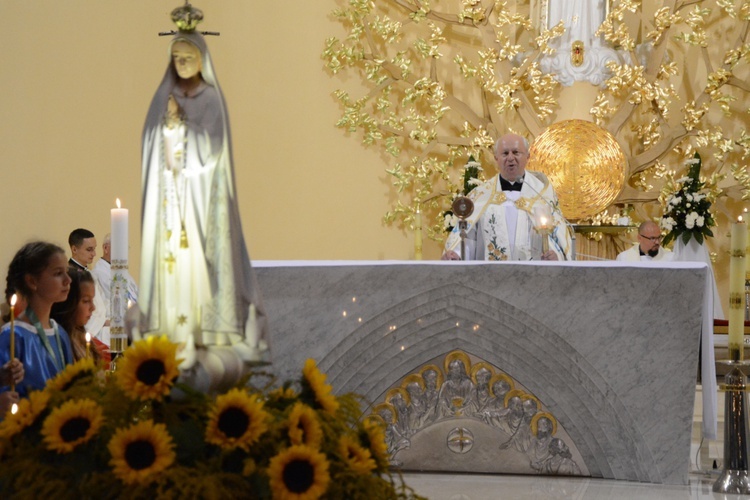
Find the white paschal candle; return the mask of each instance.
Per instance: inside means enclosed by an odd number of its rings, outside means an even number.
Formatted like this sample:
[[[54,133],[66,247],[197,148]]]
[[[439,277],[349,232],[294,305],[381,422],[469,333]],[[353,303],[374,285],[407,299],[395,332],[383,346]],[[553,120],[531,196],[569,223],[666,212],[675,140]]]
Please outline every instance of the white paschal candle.
[[[111,210],[111,259],[113,264],[123,262],[127,267],[128,255],[128,210],[124,208],[120,208],[120,201],[118,197],[116,201],[117,207]]]
[[[127,282],[126,273],[128,266],[128,210],[120,207],[119,197],[116,202],[117,208],[111,209],[111,298],[110,309],[111,313],[110,324],[110,347],[112,351],[122,352],[127,345],[127,335],[125,331],[125,315],[127,303]]]
[[[737,222],[732,225],[730,251],[730,269],[729,300],[728,331],[729,335],[728,344],[731,359],[737,359],[735,354],[739,353],[739,359],[743,359],[744,321],[745,270],[747,238],[747,225],[741,215]]]

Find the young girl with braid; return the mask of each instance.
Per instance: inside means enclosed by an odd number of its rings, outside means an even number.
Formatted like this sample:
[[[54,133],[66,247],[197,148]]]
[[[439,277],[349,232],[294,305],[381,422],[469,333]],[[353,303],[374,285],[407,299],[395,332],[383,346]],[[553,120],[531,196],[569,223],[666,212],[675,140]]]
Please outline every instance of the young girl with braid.
[[[33,242],[25,245],[16,253],[9,267],[6,282],[6,293],[11,290],[19,293],[27,300],[27,307],[22,313],[19,309],[15,324],[15,358],[22,363],[24,370],[24,378],[15,386],[20,397],[26,397],[30,391],[43,389],[47,380],[53,377],[74,361],[68,333],[50,317],[53,303],[65,301],[70,287],[71,279],[67,271],[68,265],[66,256],[62,248],[48,242]],[[5,324],[0,331],[0,366],[4,366],[10,359],[10,324]],[[9,387],[1,387],[0,392],[8,391]]]

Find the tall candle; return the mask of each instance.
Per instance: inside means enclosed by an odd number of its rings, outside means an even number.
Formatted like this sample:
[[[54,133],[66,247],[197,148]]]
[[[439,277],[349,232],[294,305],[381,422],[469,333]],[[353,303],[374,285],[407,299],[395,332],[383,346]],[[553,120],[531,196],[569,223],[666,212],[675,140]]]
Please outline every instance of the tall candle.
[[[127,265],[128,257],[128,210],[120,207],[119,197],[116,201],[117,207],[111,210],[111,259],[113,263],[117,261],[124,261]]]
[[[110,324],[110,349],[114,352],[123,352],[127,344],[127,335],[125,331],[125,318],[127,298],[128,238],[128,210],[120,206],[119,197],[116,202],[118,207],[111,210],[111,299],[110,309],[111,313]]]
[[[422,221],[421,208],[418,203],[415,215],[415,260],[422,260]]]
[[[745,266],[747,239],[747,225],[741,215],[732,226],[730,250],[730,276],[728,328],[729,332],[729,339],[728,344],[731,360],[743,359],[744,319]]]
[[[15,306],[17,302],[17,295],[13,294],[10,301],[10,361],[13,361],[15,357],[15,329],[14,325],[15,313]],[[11,378],[10,390],[15,392],[15,382]]]
[[[750,246],[746,246],[746,254],[745,263],[746,279],[750,279],[750,258],[746,257],[750,254]],[[748,209],[744,207],[743,212],[743,218],[746,222],[748,219]],[[750,223],[748,226],[748,231],[747,244],[750,245]]]

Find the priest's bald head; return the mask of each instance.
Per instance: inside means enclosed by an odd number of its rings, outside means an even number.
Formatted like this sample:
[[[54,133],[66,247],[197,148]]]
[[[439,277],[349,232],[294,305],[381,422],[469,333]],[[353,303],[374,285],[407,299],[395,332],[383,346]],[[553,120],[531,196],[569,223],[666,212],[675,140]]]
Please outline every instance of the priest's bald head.
[[[529,157],[529,144],[527,140],[521,136],[516,134],[506,134],[498,139],[495,145],[495,158],[497,163],[500,176],[511,183],[523,177]]]
[[[641,253],[649,256],[654,257],[658,254],[661,242],[661,232],[659,227],[654,221],[645,221],[639,226],[638,235],[638,239]]]

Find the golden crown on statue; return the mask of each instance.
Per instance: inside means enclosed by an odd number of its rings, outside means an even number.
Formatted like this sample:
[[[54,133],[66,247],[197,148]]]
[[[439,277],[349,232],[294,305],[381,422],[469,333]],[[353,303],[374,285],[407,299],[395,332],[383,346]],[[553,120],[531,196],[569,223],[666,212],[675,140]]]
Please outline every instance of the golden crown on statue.
[[[194,31],[197,26],[203,19],[203,12],[199,9],[193,7],[187,0],[184,5],[174,9],[171,13],[171,19],[181,31]]]

